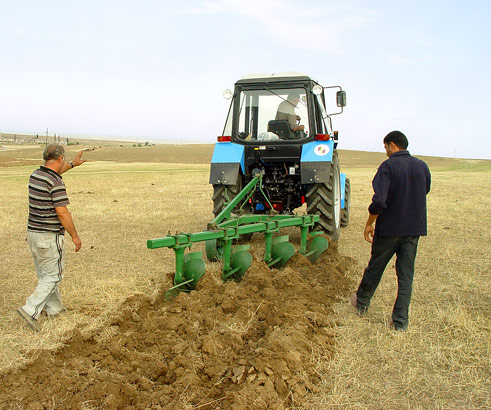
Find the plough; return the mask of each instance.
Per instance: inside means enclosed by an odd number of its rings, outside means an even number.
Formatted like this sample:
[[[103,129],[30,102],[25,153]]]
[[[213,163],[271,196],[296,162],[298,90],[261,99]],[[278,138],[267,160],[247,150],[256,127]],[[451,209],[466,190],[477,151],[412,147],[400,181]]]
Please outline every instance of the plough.
[[[232,199],[227,198],[226,206],[213,220],[208,223],[206,231],[194,233],[177,233],[173,235],[169,233],[166,237],[147,240],[147,248],[154,249],[165,247],[173,249],[175,253],[175,265],[174,284],[165,294],[166,299],[173,298],[182,291],[188,292],[195,289],[199,281],[205,273],[205,263],[201,252],[193,252],[185,254],[185,248],[191,248],[192,244],[205,241],[207,259],[212,262],[219,261],[223,262],[222,277],[224,281],[232,280],[239,281],[252,263],[252,256],[249,250],[251,245],[232,245],[240,239],[241,235],[248,236],[254,233],[263,233],[265,238],[264,260],[269,267],[282,268],[295,253],[294,245],[290,243],[288,235],[277,235],[282,228],[296,226],[300,228],[301,237],[298,253],[305,255],[313,264],[328,247],[328,241],[321,231],[310,232],[311,228],[319,221],[320,216],[311,214],[299,215],[280,215],[274,209],[262,188],[263,173],[257,173],[245,187]],[[270,214],[253,214],[241,215],[243,209],[253,194],[259,190],[263,196]]]

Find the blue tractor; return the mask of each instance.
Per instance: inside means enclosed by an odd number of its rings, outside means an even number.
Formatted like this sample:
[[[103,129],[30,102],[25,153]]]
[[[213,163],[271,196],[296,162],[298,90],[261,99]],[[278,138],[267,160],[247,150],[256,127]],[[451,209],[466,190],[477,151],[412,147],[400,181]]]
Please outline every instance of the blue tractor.
[[[338,134],[332,130],[331,116],[342,112],[346,102],[346,93],[338,86],[324,87],[305,74],[280,74],[247,76],[236,82],[234,92],[227,90],[223,96],[232,99],[225,128],[215,147],[211,163],[210,182],[213,186],[214,219],[209,222],[205,231],[194,233],[178,233],[147,241],[147,247],[151,249],[166,247],[173,249],[176,257],[174,284],[165,294],[166,300],[195,289],[205,271],[205,264],[201,251],[185,253],[196,242],[206,242],[206,256],[209,261],[222,261],[222,279],[239,281],[252,264],[253,258],[248,243],[237,246],[236,242],[247,241],[255,233],[264,235],[265,252],[262,259],[270,268],[281,269],[297,251],[313,264],[328,247],[329,241],[338,241],[341,227],[348,225],[350,202],[350,181],[340,171],[337,148]],[[300,228],[300,240],[296,251],[288,236],[280,234],[281,228]],[[325,107],[330,94],[332,98],[332,110]],[[295,212],[306,203],[306,212]]]
[[[324,87],[307,75],[294,73],[246,76],[236,82],[234,91],[227,90],[223,93],[231,102],[225,127],[215,146],[212,158],[209,183],[213,185],[213,214],[218,216],[255,176],[261,175],[261,182],[246,199],[233,210],[237,214],[265,214],[270,215],[291,214],[306,202],[306,214],[319,215],[312,230],[321,231],[333,241],[338,241],[340,234],[340,227],[348,225],[350,206],[350,181],[340,170],[337,148],[338,142],[338,131],[333,131],[331,116],[342,113],[346,102],[346,93],[338,86]],[[326,102],[328,95],[332,97],[331,105],[335,108],[333,113],[327,113]]]

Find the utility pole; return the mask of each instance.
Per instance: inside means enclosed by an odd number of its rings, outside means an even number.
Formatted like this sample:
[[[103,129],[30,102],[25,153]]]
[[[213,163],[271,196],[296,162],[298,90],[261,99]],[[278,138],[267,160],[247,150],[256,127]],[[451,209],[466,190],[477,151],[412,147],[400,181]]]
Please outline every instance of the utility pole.
[[[47,147],[48,143],[48,128],[47,126],[46,135],[46,142],[45,144]]]

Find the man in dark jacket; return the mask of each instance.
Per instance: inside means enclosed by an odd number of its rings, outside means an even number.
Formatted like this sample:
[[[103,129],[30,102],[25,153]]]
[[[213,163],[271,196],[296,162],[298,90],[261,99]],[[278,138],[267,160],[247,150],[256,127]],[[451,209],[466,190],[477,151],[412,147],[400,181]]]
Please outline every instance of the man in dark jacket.
[[[392,131],[384,139],[384,147],[389,158],[381,164],[372,182],[374,193],[369,209],[369,215],[364,232],[365,240],[372,243],[371,258],[365,271],[357,292],[350,295],[350,303],[362,314],[366,313],[373,295],[380,281],[386,266],[394,254],[396,254],[396,271],[398,282],[398,292],[392,314],[392,325],[396,330],[403,331],[408,327],[408,316],[414,272],[414,265],[419,237],[427,235],[426,196],[430,190],[431,178],[430,172],[425,162],[411,156],[407,150],[408,141],[405,135],[399,131]],[[375,228],[372,226],[376,220]]]

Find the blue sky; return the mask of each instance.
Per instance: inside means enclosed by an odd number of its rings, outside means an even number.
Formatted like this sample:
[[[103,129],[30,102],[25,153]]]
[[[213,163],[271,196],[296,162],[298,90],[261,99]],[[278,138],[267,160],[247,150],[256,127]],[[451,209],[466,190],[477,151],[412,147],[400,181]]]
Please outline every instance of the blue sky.
[[[399,129],[408,136],[412,154],[491,159],[491,0],[403,1],[255,0],[195,0],[179,2],[162,0],[8,1],[0,0],[0,128],[1,132],[54,133],[64,136],[122,137],[150,140],[174,139],[178,141],[212,143],[222,131],[228,106],[221,93],[242,76],[251,73],[293,71],[308,73],[324,85],[341,85],[347,92],[348,104],[343,115],[333,117],[334,127],[340,133],[340,148],[383,152],[382,139],[392,129]]]

